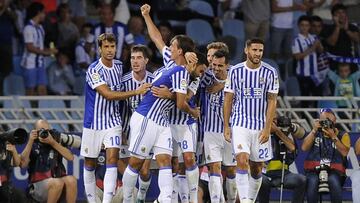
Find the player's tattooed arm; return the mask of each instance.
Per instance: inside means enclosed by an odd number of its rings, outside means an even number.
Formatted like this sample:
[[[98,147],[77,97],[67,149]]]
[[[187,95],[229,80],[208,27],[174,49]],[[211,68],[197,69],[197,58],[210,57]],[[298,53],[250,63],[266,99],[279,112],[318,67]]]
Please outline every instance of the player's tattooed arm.
[[[268,101],[271,100],[275,100],[276,102],[277,98],[277,94],[276,93],[272,93],[268,92],[267,95]]]

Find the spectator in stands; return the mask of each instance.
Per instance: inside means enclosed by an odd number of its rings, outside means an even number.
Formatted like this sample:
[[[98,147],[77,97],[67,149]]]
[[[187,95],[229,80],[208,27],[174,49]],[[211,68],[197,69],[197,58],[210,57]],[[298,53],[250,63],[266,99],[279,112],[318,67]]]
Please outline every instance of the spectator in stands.
[[[312,77],[317,71],[317,52],[322,52],[323,48],[320,41],[313,35],[309,33],[310,29],[310,24],[311,20],[310,17],[303,15],[298,19],[299,35],[294,39],[292,47],[292,52],[294,57],[297,61],[296,70],[296,74],[298,78],[300,86],[301,95],[306,96],[315,95],[316,86]]]
[[[77,76],[81,75],[85,75],[85,73],[88,67],[92,62],[94,59],[95,55],[95,51],[93,45],[94,40],[94,36],[90,33],[93,27],[90,23],[87,23],[82,26],[81,32],[81,36],[76,46],[75,50],[75,54],[76,68],[75,72]]]
[[[360,188],[360,169],[358,169],[351,175],[352,187],[352,198],[353,202],[357,203],[360,202],[360,192],[359,194]],[[359,137],[355,144],[355,147],[354,145],[356,155],[360,155],[360,139]]]
[[[360,96],[360,86],[358,81],[360,78],[360,70],[355,71],[357,72],[351,73],[351,71],[350,64],[346,63],[338,63],[338,74],[331,70],[328,72],[328,76],[335,86],[334,96],[342,96],[350,98]],[[337,103],[339,108],[347,108],[347,106],[346,101],[338,101]]]
[[[324,32],[327,44],[327,48],[330,53],[335,55],[342,56],[346,56],[348,57],[355,56],[354,49],[355,44],[360,42],[359,28],[353,24],[350,24],[346,12],[346,7],[342,4],[337,4],[332,7],[331,11],[333,18],[334,24],[325,29]],[[331,63],[331,68],[336,68],[336,63]]]
[[[317,71],[312,77],[316,86],[317,86],[315,93],[316,96],[327,96],[332,95],[329,85],[329,81],[327,77],[327,74],[330,68],[330,63],[327,55],[325,51],[323,52],[317,52]],[[312,16],[311,19],[311,26],[310,33],[316,36],[317,39],[319,39],[322,45],[326,43],[324,38],[323,35],[323,23],[322,19],[318,16]]]
[[[0,96],[4,95],[3,94],[3,82],[5,77],[10,74],[13,68],[12,61],[13,55],[12,38],[14,35],[16,30],[15,29],[15,20],[16,20],[14,11],[13,10],[9,8],[9,2],[5,0],[0,0],[0,45],[1,43],[0,50],[0,60],[2,65],[0,69]]]
[[[0,163],[0,202],[10,202],[10,203],[14,202],[25,203],[26,201],[25,193],[12,186],[10,179],[11,179],[11,174],[14,166],[15,167],[16,167],[20,165],[20,156],[17,151],[15,145],[12,144],[8,142],[4,142],[2,139],[1,143],[0,156],[1,156]]]
[[[318,7],[313,9],[311,14],[321,17],[321,19],[323,19],[325,24],[331,24],[332,21],[331,8],[333,6],[337,3],[338,3],[338,0],[316,0],[313,2],[321,3]]]
[[[346,167],[346,158],[350,148],[350,138],[348,133],[340,130],[335,127],[336,123],[336,117],[334,113],[331,109],[320,109],[320,120],[315,120],[312,131],[307,134],[301,147],[303,151],[308,151],[308,153],[304,163],[304,167],[307,179],[307,203],[314,203],[318,202],[319,192],[328,190],[330,193],[330,198],[332,203],[342,203],[342,186],[346,177],[345,171]]]
[[[87,1],[85,0],[67,0],[67,3],[72,10],[72,18],[74,22],[77,26],[80,31],[82,27],[85,24],[86,20],[86,14],[87,16],[86,9]]]
[[[58,31],[57,46],[59,48],[65,49],[67,52],[72,53],[74,52],[75,46],[80,36],[80,35],[79,31],[77,27],[71,20],[71,11],[69,5],[65,3],[63,3],[58,6],[57,11],[58,20],[57,27]]]
[[[143,17],[137,16],[132,16],[129,21],[128,25],[130,33],[134,36],[134,43],[135,45],[139,44],[146,45],[147,43],[144,32],[145,28],[144,26],[144,22],[142,18]]]
[[[47,81],[46,72],[44,64],[44,56],[48,56],[57,53],[57,49],[54,48],[50,49],[44,47],[44,41],[45,33],[43,28],[41,24],[45,17],[44,7],[41,3],[33,2],[27,9],[27,24],[24,29],[23,33],[25,45],[25,50],[22,58],[21,65],[23,68],[23,75],[25,83],[26,91],[26,95],[46,95],[47,93],[46,84],[47,86]]]
[[[306,131],[299,125],[295,123],[291,123],[290,118],[285,116],[278,116],[276,119],[275,117],[271,127],[271,140],[273,153],[273,157],[268,164],[266,169],[266,173],[263,174],[263,178],[258,198],[260,203],[268,203],[271,191],[271,187],[281,187],[281,183],[284,188],[293,190],[292,203],[300,203],[304,202],[304,197],[306,189],[306,177],[301,174],[296,174],[289,171],[289,165],[295,161],[297,154],[297,147],[295,139],[302,139]],[[282,174],[284,168],[284,178],[282,182]]]
[[[252,38],[257,37],[263,40],[264,41],[266,41],[267,33],[269,32],[270,16],[271,12],[270,11],[270,1],[256,0],[243,0],[242,3],[242,11],[244,16],[245,36],[245,41],[248,39]]]
[[[61,50],[57,53],[56,57],[56,61],[51,64],[48,68],[47,70],[48,78],[48,86],[49,92],[50,94],[61,95],[71,95],[76,82],[72,67],[70,64],[70,60],[69,57],[65,51]]]
[[[272,47],[271,54],[271,58],[275,60],[278,64],[285,63],[287,59],[291,58],[291,46],[293,38],[293,19],[295,11],[306,11],[307,7],[303,4],[299,4],[294,2],[294,0],[271,0],[271,9],[272,13],[271,18],[271,49]]]
[[[130,45],[134,44],[134,39],[132,34],[128,32],[128,29],[126,25],[122,23],[115,21],[114,20],[114,11],[113,9],[110,5],[106,4],[102,6],[100,10],[101,21],[102,22],[95,26],[92,34],[94,35],[94,39],[97,39],[100,34],[105,33],[112,33],[116,36],[117,44],[116,48],[117,47],[115,59],[119,59],[120,60],[122,55],[123,49],[126,48],[125,44]],[[99,47],[97,41],[95,40],[96,49],[97,53],[96,58],[100,58],[100,56],[98,52]]]
[[[77,181],[75,177],[66,174],[66,170],[62,162],[64,157],[67,161],[72,161],[74,157],[70,150],[62,145],[57,138],[56,138],[49,132],[50,126],[46,120],[37,120],[35,124],[35,129],[31,131],[27,144],[21,155],[21,168],[28,168],[29,175],[30,189],[29,193],[34,200],[41,202],[57,202],[60,198],[61,194],[65,191],[66,202],[71,203],[75,203],[77,195]]]

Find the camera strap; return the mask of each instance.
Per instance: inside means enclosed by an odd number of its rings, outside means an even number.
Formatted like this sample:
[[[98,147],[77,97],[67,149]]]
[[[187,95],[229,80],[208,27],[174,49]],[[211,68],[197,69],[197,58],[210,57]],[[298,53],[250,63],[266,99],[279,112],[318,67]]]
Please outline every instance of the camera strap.
[[[333,160],[335,153],[335,148],[333,147],[333,143],[331,139],[328,139],[324,138],[324,135],[321,135],[321,141],[319,145],[320,161],[325,160],[329,161],[329,165],[332,160]]]

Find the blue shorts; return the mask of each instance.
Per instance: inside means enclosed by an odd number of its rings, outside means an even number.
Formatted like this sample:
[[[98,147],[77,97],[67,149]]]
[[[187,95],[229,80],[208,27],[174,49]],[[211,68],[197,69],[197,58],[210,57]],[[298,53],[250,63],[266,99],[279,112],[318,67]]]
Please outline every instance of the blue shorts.
[[[25,86],[27,88],[34,88],[40,85],[47,85],[47,75],[45,67],[38,67],[30,69],[24,68],[23,69],[23,74]]]

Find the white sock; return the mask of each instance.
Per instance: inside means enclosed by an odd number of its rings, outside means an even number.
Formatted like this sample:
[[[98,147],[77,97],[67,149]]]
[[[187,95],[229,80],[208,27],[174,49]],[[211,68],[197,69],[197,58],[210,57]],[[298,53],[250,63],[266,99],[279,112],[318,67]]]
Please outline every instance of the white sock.
[[[123,181],[123,195],[124,193],[123,202],[126,203],[132,203],[134,202],[133,197],[133,191],[135,187],[137,179],[138,179],[138,171],[134,169],[128,165],[126,169],[125,170],[122,181]]]
[[[116,164],[106,165],[106,170],[104,178],[104,190],[103,199],[103,203],[110,203],[115,193],[115,191],[117,180],[117,166]]]
[[[173,173],[173,186],[172,199],[172,203],[178,203],[178,193],[179,189],[178,185],[179,187],[178,180],[178,175],[177,173]]]
[[[249,181],[249,186],[248,190],[249,188],[248,197],[249,199],[255,201],[258,193],[261,186],[262,180],[262,176],[261,173],[258,177],[254,177],[250,176]]]
[[[86,191],[86,196],[89,203],[95,203],[96,201],[96,192],[95,194],[96,188],[96,183],[95,172],[95,168],[92,168],[84,166],[83,174],[85,193]]]
[[[171,203],[172,201],[173,183],[172,174],[172,170],[171,166],[167,166],[169,167],[160,167],[159,171],[158,184],[160,191],[159,199],[161,203]]]
[[[188,189],[190,197],[190,202],[195,203],[199,202],[198,201],[198,192],[199,174],[199,169],[197,165],[195,164],[192,168],[186,169],[186,175],[188,182]]]
[[[227,198],[227,202],[230,203],[235,203],[236,199],[237,192],[236,183],[236,178],[234,177],[227,177],[226,182]]]
[[[210,198],[212,203],[216,203],[220,202],[221,194],[222,190],[220,174],[210,174],[209,187]]]
[[[180,199],[182,203],[188,203],[189,201],[189,189],[188,180],[186,175],[178,175],[178,181],[179,193]]]
[[[139,189],[137,195],[137,199],[140,200],[145,200],[146,196],[146,194],[150,185],[151,181],[151,176],[149,176],[148,180],[144,181],[139,175],[139,180],[138,178],[139,184]]]
[[[244,199],[248,199],[249,182],[249,178],[248,171],[246,170],[237,170],[236,177],[236,183],[239,196],[240,200],[240,201]]]
[[[225,203],[226,202],[225,199],[223,188],[223,180],[224,182],[222,174],[220,174],[220,180],[221,186],[220,199],[220,203]]]

